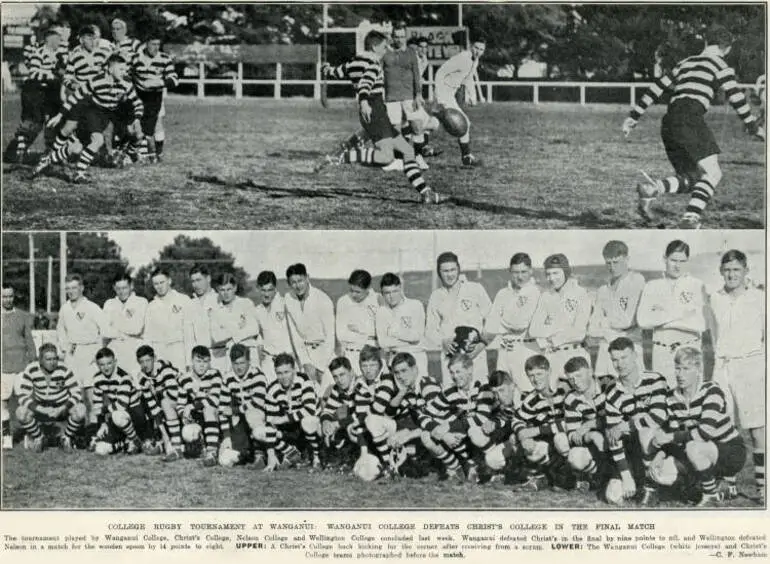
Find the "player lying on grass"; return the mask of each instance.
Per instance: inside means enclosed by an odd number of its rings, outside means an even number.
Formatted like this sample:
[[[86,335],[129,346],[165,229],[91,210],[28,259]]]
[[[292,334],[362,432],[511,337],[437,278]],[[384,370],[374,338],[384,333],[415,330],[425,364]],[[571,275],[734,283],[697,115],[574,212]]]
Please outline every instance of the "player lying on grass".
[[[76,436],[84,425],[86,417],[86,409],[83,403],[80,387],[71,371],[59,364],[57,347],[53,344],[47,343],[39,347],[38,356],[39,360],[28,365],[22,374],[19,386],[19,405],[16,411],[17,420],[26,433],[29,448],[35,452],[41,452],[46,445],[46,431],[55,424],[66,421],[66,426],[60,444],[65,451],[70,451]]]
[[[200,456],[201,447],[200,443],[202,431],[204,445],[202,455],[203,466],[216,466],[221,433],[222,437],[229,436],[230,412],[230,397],[221,373],[211,367],[211,354],[208,348],[200,345],[192,348],[192,368],[179,378],[180,391],[177,409],[180,414],[183,426],[182,437],[186,445],[186,454],[193,457]]]
[[[723,175],[717,158],[720,151],[713,134],[705,121],[705,115],[715,98],[718,89],[724,90],[727,99],[744,123],[749,133],[764,140],[765,134],[760,127],[735,79],[735,71],[723,60],[731,51],[734,38],[727,29],[716,24],[706,32],[706,46],[701,54],[683,59],[669,72],[660,77],[629,114],[623,124],[623,133],[628,136],[646,110],[667,92],[671,93],[667,112],[662,121],[661,135],[668,159],[674,169],[674,175],[661,179],[649,178],[637,186],[639,198],[638,211],[648,221],[655,219],[650,206],[658,196],[669,193],[690,193],[690,200],[679,224],[680,228],[700,228],[703,212],[713,197]]]
[[[267,450],[267,465],[264,470],[270,472],[295,466],[302,460],[301,449],[307,446],[310,451],[312,468],[317,469],[321,467],[320,454],[321,426],[318,414],[318,398],[314,382],[305,374],[297,371],[295,358],[286,353],[280,353],[273,360],[276,377],[267,387],[265,401],[265,425],[253,427],[253,436]]]
[[[133,105],[134,121],[130,128],[136,143],[143,139],[140,121],[144,112],[144,107],[132,83],[125,79],[127,69],[126,62],[118,55],[112,55],[107,60],[104,71],[81,86],[65,101],[60,112],[48,121],[47,126],[53,128],[65,120],[50,150],[43,155],[33,170],[33,178],[39,175],[53,163],[68,163],[70,148],[70,138],[79,127],[89,136],[89,142],[80,153],[72,181],[77,183],[87,181],[86,172],[104,144],[104,131],[122,100],[129,100]]]
[[[653,435],[650,449],[655,454],[647,475],[652,479],[645,488],[647,505],[658,505],[657,486],[685,485],[689,476],[698,482],[701,495],[697,505],[701,507],[719,506],[723,500],[737,497],[736,475],[742,470],[746,459],[746,446],[736,430],[728,412],[725,394],[715,382],[703,382],[703,355],[698,349],[691,347],[681,347],[675,355],[676,375],[676,388],[670,391],[666,399],[667,415],[665,422]],[[718,491],[717,478],[724,478],[726,489]]]

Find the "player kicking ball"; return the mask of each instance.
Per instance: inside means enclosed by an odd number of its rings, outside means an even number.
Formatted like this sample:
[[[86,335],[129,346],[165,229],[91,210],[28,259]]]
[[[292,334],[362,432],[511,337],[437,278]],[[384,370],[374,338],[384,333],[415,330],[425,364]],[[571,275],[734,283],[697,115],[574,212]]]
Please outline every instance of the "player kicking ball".
[[[750,134],[764,140],[765,133],[752,113],[745,96],[738,87],[734,70],[723,60],[731,51],[734,38],[727,29],[715,24],[707,31],[705,49],[698,55],[689,57],[679,62],[673,70],[659,78],[631,111],[621,127],[626,138],[650,105],[656,102],[667,92],[671,93],[667,112],[662,121],[661,136],[669,161],[674,169],[675,175],[655,180],[644,173],[646,181],[636,186],[639,198],[638,211],[646,221],[653,221],[652,203],[662,194],[690,193],[690,200],[679,224],[680,228],[696,229],[701,227],[702,214],[714,195],[723,175],[717,158],[720,151],[713,134],[705,121],[705,115],[713,102],[718,88],[722,90]]]

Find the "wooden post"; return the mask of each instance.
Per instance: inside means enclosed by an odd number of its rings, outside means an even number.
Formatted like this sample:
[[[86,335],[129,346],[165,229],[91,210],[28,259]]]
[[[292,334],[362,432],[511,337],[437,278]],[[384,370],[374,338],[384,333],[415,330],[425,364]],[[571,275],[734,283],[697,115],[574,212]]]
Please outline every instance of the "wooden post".
[[[243,95],[243,62],[239,61],[237,64],[237,75],[235,87],[235,99],[242,99]]]
[[[534,83],[533,88],[533,103],[535,104],[539,104],[539,85]]]
[[[205,98],[205,64],[201,61],[198,66],[198,72],[197,95],[198,98]]]
[[[282,70],[282,64],[278,61],[276,64],[276,73],[274,85],[274,99],[281,99],[281,92]]]
[[[630,103],[632,107],[636,105],[636,88],[633,84],[630,88]]]
[[[36,307],[35,300],[36,300],[35,291],[35,258],[34,237],[32,233],[28,233],[29,260],[29,267],[30,271],[29,278],[29,310],[34,315]]]
[[[321,81],[322,79],[321,74],[321,70],[322,64],[320,60],[320,53],[317,58],[316,67],[315,80],[313,88],[313,98],[316,100],[320,100],[321,96]]]
[[[583,107],[586,103],[586,85],[584,84],[580,84],[579,88],[580,96],[580,103]]]
[[[492,103],[493,101],[493,85],[489,82],[487,82],[486,87],[486,102],[488,103]]]
[[[47,286],[47,299],[46,310],[49,315],[52,311],[52,297],[53,275],[53,257],[49,255],[48,258]]]
[[[66,232],[62,231],[60,235],[59,266],[60,266],[60,299],[59,306],[63,305],[66,301],[65,283],[67,275],[67,251]]]

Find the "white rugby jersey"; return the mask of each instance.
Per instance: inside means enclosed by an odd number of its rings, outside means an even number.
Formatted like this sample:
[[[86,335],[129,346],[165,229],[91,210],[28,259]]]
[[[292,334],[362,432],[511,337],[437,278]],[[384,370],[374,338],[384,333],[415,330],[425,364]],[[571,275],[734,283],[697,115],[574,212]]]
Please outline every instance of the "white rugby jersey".
[[[162,297],[156,295],[147,307],[145,326],[145,340],[151,343],[166,344],[183,343],[186,357],[189,359],[194,342],[192,301],[189,297],[171,288],[168,293]]]
[[[749,287],[739,294],[734,295],[726,292],[724,287],[711,294],[709,301],[716,325],[715,336],[717,357],[740,357],[764,351],[765,303],[765,292],[757,288]]]
[[[492,307],[492,303],[486,291],[480,283],[468,281],[465,275],[461,274],[454,288],[448,289],[442,286],[433,291],[430,297],[427,310],[425,335],[429,342],[439,345],[445,339],[454,337],[454,329],[459,326],[469,326],[481,331]]]
[[[526,335],[539,300],[541,291],[533,278],[521,288],[514,288],[512,283],[510,282],[496,294],[491,311],[486,323],[485,332],[492,334],[515,334],[522,337]]]
[[[581,343],[585,338],[591,310],[591,299],[586,290],[580,286],[575,278],[569,278],[559,290],[548,289],[542,293],[532,318],[529,331],[532,338],[550,338],[555,347]]]
[[[290,322],[289,329],[296,344],[312,345],[316,349],[321,349],[330,358],[334,356],[335,340],[335,327],[333,302],[326,293],[310,285],[305,299],[301,301],[291,292],[285,296],[285,303]]]
[[[85,345],[90,344],[102,344],[102,339],[106,334],[106,323],[102,309],[86,297],[81,297],[77,302],[67,301],[60,307],[57,328],[57,335],[59,346],[66,351],[73,344]]]
[[[386,304],[379,307],[376,313],[376,335],[379,346],[388,351],[416,353],[424,351],[425,347],[421,342],[425,331],[425,311],[422,303],[415,299],[405,298],[400,304],[392,308]]]
[[[675,329],[700,334],[705,330],[705,321],[703,310],[705,295],[704,285],[702,281],[685,273],[677,279],[665,278],[648,281],[643,289],[637,313],[637,323],[644,329]]]
[[[464,50],[452,57],[442,64],[436,73],[434,80],[437,87],[440,86],[447,89],[456,90],[472,78],[478,66],[478,59],[473,59],[470,50]]]
[[[192,295],[191,299],[191,310],[193,317],[193,326],[194,344],[211,347],[214,341],[212,340],[214,310],[219,307],[219,298],[217,292],[210,288],[203,296]]]
[[[277,292],[272,302],[267,306],[260,304],[256,306],[256,317],[264,351],[268,354],[274,356],[281,353],[286,353],[293,354],[286,317],[284,298]]]
[[[365,344],[376,345],[376,333],[375,320],[377,311],[381,303],[381,296],[372,290],[361,302],[355,302],[349,294],[342,295],[337,302],[336,319],[336,330],[337,340],[344,346],[350,346],[356,348],[362,348]]]
[[[224,304],[218,301],[216,305],[212,310],[211,321],[211,337],[213,343],[224,343],[230,341],[248,346],[256,346],[259,330],[254,303],[248,298],[237,296],[228,304]]]
[[[124,303],[117,297],[108,299],[103,306],[103,310],[106,322],[105,336],[117,340],[132,340],[140,338],[143,334],[148,301],[143,297],[131,293]]]
[[[591,317],[589,323],[588,332],[589,336],[605,338],[608,332],[615,332],[615,337],[626,336],[640,342],[641,336],[635,319],[640,298],[645,285],[645,278],[639,272],[629,271],[617,281],[603,285],[598,289]]]

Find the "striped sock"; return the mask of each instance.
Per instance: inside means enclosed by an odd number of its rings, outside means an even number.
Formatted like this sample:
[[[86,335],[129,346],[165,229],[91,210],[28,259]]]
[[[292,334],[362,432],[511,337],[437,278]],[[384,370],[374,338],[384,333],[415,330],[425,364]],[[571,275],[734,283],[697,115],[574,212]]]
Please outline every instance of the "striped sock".
[[[163,139],[158,139],[156,135],[155,140],[155,146],[156,154],[157,156],[161,156],[163,152],[165,140]]]
[[[426,187],[426,183],[423,177],[419,167],[414,160],[404,161],[404,173],[413,188],[419,192],[421,192]]]
[[[764,450],[758,449],[754,449],[753,454],[754,472],[756,485],[760,488],[764,488],[765,484],[765,454]]]
[[[454,453],[463,463],[468,462],[470,457],[468,453],[467,447],[465,441],[463,441],[458,446],[454,448]]]
[[[311,448],[313,455],[318,455],[320,448],[320,444],[319,437],[317,433],[305,433],[304,435],[307,441]]]
[[[461,157],[464,157],[471,154],[470,142],[464,142],[460,141],[459,144],[461,152]]]
[[[354,148],[344,153],[344,162],[349,163],[359,163],[365,165],[370,165],[374,164],[375,148]]]
[[[616,446],[610,446],[609,451],[611,457],[614,463],[615,468],[618,473],[629,472],[629,465],[626,456],[624,446],[622,441],[619,441]]]
[[[81,153],[77,163],[76,168],[78,173],[84,173],[90,166],[95,158],[95,154],[92,150],[88,148],[84,148]]]
[[[27,435],[32,439],[37,439],[42,438],[42,431],[40,426],[38,422],[33,415],[28,422],[21,422],[21,425],[25,431]]]
[[[690,189],[690,182],[689,177],[682,175],[677,175],[665,178],[660,181],[663,187],[665,193],[687,193]]]
[[[128,440],[133,441],[139,440],[132,421],[129,416],[126,424],[121,426],[116,424],[116,426],[125,436]]]
[[[386,435],[381,438],[377,439],[373,439],[373,441],[377,454],[382,461],[388,461],[390,457],[391,448],[388,444],[388,436]]]
[[[446,449],[442,445],[437,445],[438,449],[441,453],[434,453],[436,457],[444,466],[447,470],[452,471],[459,469],[460,463],[454,453]]]
[[[166,420],[166,426],[170,441],[172,447],[176,449],[182,449],[181,430],[181,425],[179,419],[174,419],[172,420]]]
[[[52,162],[54,163],[67,162],[69,155],[69,151],[68,138],[58,134],[56,137],[49,153]]]
[[[275,450],[283,456],[285,456],[293,447],[287,443],[282,439],[277,439],[275,445]]]
[[[19,128],[15,134],[16,148],[16,152],[19,153],[25,152],[27,148],[27,133],[23,128]]]
[[[65,431],[65,435],[70,438],[72,438],[76,435],[83,425],[83,422],[75,420],[71,414],[70,414],[67,420]]]
[[[716,480],[713,475],[710,475],[701,479],[701,485],[703,493],[707,495],[716,493],[717,489],[717,484]]]
[[[685,211],[688,212],[695,213],[699,215],[703,212],[713,196],[716,188],[709,182],[707,180],[701,179],[694,184],[690,200]]]
[[[218,445],[219,441],[219,425],[218,421],[204,421],[204,429],[205,443],[207,450],[216,449]]]
[[[426,140],[426,136],[423,134],[419,135],[415,135],[413,139],[413,143],[414,149],[416,155],[421,155],[423,150],[427,143]]]

